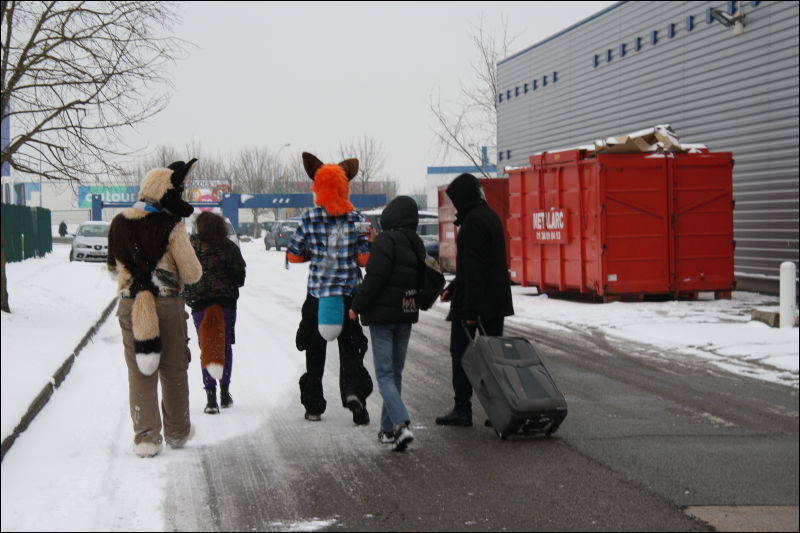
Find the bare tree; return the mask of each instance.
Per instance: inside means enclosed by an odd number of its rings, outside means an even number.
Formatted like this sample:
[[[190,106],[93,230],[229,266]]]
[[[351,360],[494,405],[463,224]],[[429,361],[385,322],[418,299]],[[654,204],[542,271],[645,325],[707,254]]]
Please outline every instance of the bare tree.
[[[134,160],[133,162],[123,166],[118,175],[111,175],[111,181],[121,185],[128,185],[137,186],[148,171],[155,168],[164,167],[173,162],[181,159],[176,149],[171,146],[159,145],[151,152]]]
[[[281,175],[285,172],[283,166],[279,162],[276,155],[267,148],[263,147],[255,147],[243,150],[239,153],[234,165],[235,169],[234,190],[241,193],[252,194],[265,194],[282,192],[280,184]],[[258,232],[259,217],[267,208],[252,208],[256,232]],[[276,210],[276,219],[279,217]]]
[[[445,156],[452,151],[466,157],[475,167],[479,168],[484,177],[490,177],[483,163],[482,146],[496,146],[498,93],[497,84],[497,62],[505,58],[514,39],[509,37],[505,18],[501,22],[501,36],[499,40],[496,36],[485,28],[483,18],[478,25],[470,30],[471,39],[476,48],[477,56],[472,66],[475,76],[471,84],[465,85],[462,81],[460,100],[443,103],[440,95],[430,97],[430,107],[435,123],[435,131]]]
[[[151,117],[164,109],[168,101],[167,93],[150,94],[153,87],[168,82],[167,67],[184,52],[186,43],[168,34],[177,19],[175,3],[154,1],[100,1],[96,2],[66,1],[1,1],[0,6],[2,21],[2,92],[0,104],[4,117],[13,120],[10,143],[2,150],[2,163],[8,162],[15,171],[38,176],[50,180],[74,180],[119,174],[118,157],[129,154],[121,137],[122,131]]]
[[[359,172],[351,187],[351,191],[359,193],[364,193],[369,192],[371,185],[386,177],[383,169],[386,161],[386,156],[381,142],[372,137],[365,135],[361,138],[347,143],[340,143],[339,147],[340,159],[345,159],[354,157],[359,159]]]

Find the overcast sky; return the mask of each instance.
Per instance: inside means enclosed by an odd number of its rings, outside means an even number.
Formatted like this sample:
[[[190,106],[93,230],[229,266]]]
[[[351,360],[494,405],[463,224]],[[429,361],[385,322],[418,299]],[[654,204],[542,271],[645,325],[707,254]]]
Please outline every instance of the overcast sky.
[[[471,64],[477,52],[470,40],[470,29],[484,21],[485,28],[499,30],[501,17],[507,18],[510,35],[516,36],[510,53],[522,50],[616,2],[595,2],[323,2],[184,2],[181,6],[181,23],[175,30],[178,36],[196,44],[188,58],[180,61],[174,69],[174,93],[169,108],[139,128],[139,135],[130,138],[136,146],[165,144],[181,148],[191,142],[201,143],[205,153],[186,154],[186,158],[232,154],[245,147],[266,146],[274,151],[291,142],[280,156],[309,150],[326,162],[338,162],[338,145],[366,135],[382,142],[386,156],[385,170],[400,183],[401,193],[423,187],[427,166],[468,163],[454,156],[444,161],[434,135],[429,103],[431,94],[439,91],[443,100],[458,98],[460,83],[472,84]]]

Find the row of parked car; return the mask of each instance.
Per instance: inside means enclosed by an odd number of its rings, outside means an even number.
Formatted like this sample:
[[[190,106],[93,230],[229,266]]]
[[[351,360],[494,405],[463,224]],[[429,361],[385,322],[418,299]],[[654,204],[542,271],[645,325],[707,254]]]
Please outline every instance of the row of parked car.
[[[228,238],[238,245],[240,238],[259,238],[258,233],[263,234],[265,249],[270,251],[273,247],[278,251],[287,247],[300,223],[299,219],[281,220],[259,223],[259,229],[257,233],[255,223],[251,222],[240,223],[239,234],[236,233],[230,221],[226,219]],[[108,238],[109,222],[93,221],[80,224],[74,236],[70,253],[70,261],[105,261],[108,253]],[[436,213],[421,211],[418,229],[418,233],[425,244],[427,253],[438,260],[439,238],[438,216]],[[361,212],[365,219],[365,228],[358,228],[366,233],[370,226],[380,233],[380,216],[382,208]],[[193,216],[188,219],[186,225],[189,234],[196,232]]]
[[[101,221],[87,221],[80,224],[73,236],[69,258],[70,261],[104,262],[107,258],[108,252],[108,234],[111,222]],[[226,217],[225,222],[228,239],[239,246],[239,238],[230,221]],[[196,214],[187,219],[185,225],[187,231],[190,235],[196,233]]]

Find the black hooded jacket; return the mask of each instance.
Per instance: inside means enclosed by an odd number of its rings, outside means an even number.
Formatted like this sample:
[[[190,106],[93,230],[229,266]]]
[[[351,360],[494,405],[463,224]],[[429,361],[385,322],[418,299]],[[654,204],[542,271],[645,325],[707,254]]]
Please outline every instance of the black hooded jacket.
[[[476,320],[480,317],[487,318],[498,318],[514,315],[506,255],[504,231],[499,217],[487,204],[478,180],[472,174],[460,174],[445,190],[457,210],[456,225],[460,227],[457,238],[456,277],[446,289],[451,292],[451,307],[448,320]]]
[[[366,275],[351,304],[351,308],[360,314],[364,324],[397,324],[418,322],[418,315],[414,295],[419,286],[421,273],[421,263],[425,255],[424,244],[416,232],[419,220],[417,204],[413,199],[407,196],[398,196],[387,205],[381,216],[381,226],[383,230],[374,240],[366,267]]]

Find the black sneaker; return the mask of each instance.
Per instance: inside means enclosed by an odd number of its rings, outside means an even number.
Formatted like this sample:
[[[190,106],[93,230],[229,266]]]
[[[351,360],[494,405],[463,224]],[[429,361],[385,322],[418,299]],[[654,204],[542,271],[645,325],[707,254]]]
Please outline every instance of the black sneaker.
[[[352,410],[353,418],[353,422],[357,425],[365,425],[369,424],[370,420],[368,412],[361,400],[352,395],[348,397],[346,404],[348,409]]]
[[[443,416],[438,417],[434,420],[437,425],[458,426],[468,427],[472,426],[472,417],[471,413],[463,413],[455,409]]]
[[[379,441],[383,444],[393,444],[395,441],[395,435],[394,431],[387,431],[381,430],[378,434]]]

